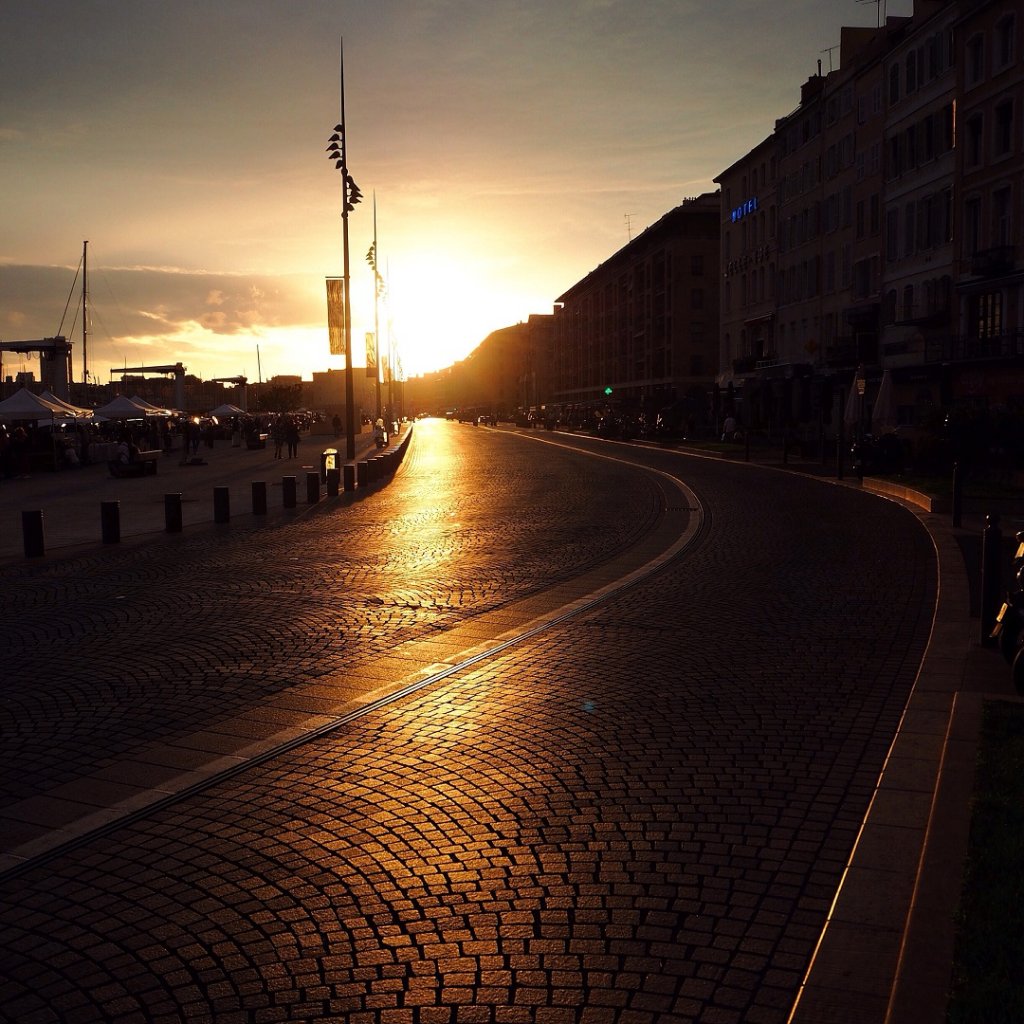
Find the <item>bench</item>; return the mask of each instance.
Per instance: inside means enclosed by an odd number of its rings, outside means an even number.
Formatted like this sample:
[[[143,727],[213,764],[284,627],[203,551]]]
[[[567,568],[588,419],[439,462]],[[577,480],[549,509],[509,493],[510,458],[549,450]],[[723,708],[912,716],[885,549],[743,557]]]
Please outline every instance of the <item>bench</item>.
[[[111,476],[118,478],[135,477],[149,475],[155,475],[157,471],[157,464],[162,453],[158,450],[139,451],[127,464],[116,460],[108,462],[108,466]]]
[[[265,449],[269,435],[266,433],[261,433],[248,435],[246,439],[247,449],[252,450]]]

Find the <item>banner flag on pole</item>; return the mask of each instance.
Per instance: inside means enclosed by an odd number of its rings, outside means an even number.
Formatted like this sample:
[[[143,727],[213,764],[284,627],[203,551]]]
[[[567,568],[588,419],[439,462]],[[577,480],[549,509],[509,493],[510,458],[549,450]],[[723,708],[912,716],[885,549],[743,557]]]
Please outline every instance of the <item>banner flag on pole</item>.
[[[329,350],[332,355],[345,355],[344,320],[345,303],[343,278],[326,277],[329,341]]]
[[[366,351],[366,376],[370,378],[377,378],[377,363],[376,340],[374,333],[369,331],[365,333]]]

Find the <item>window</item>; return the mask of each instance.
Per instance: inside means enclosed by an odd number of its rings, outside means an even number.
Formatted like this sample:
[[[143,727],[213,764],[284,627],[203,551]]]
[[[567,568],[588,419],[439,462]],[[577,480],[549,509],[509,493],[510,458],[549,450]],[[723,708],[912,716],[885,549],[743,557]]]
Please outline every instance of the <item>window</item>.
[[[992,197],[993,229],[993,244],[997,246],[1011,245],[1012,213],[1011,190],[1008,186],[994,190]]]
[[[886,259],[890,262],[895,262],[898,258],[899,254],[898,250],[899,240],[899,211],[895,208],[889,208],[886,213]]]
[[[902,319],[906,321],[914,319],[914,287],[911,283],[904,287],[903,294],[903,304]]]
[[[995,33],[995,64],[996,70],[1003,70],[1014,63],[1015,17],[1011,14],[1003,18],[996,24]]]
[[[971,118],[966,124],[965,155],[965,161],[968,166],[975,167],[981,164],[982,156],[983,121],[980,114]]]
[[[702,276],[704,273],[704,258],[703,254],[693,254],[691,258],[691,274],[694,276]]]
[[[856,236],[858,240],[864,238],[866,221],[865,218],[865,204],[863,200],[858,200],[856,204],[855,217],[855,224]]]
[[[966,46],[966,82],[968,86],[975,86],[982,80],[984,72],[984,39],[979,33],[968,40]]]
[[[974,256],[981,248],[981,198],[971,198],[964,205],[964,240],[966,256]]]
[[[908,96],[916,90],[917,86],[917,70],[916,55],[915,51],[911,51],[907,56],[905,64],[905,91]]]
[[[691,295],[691,307],[694,309],[702,309],[704,304],[704,293],[702,288],[693,288]]]
[[[889,105],[895,105],[900,99],[900,69],[899,65],[894,63],[890,68],[889,75]]]
[[[870,196],[869,203],[869,231],[872,236],[878,235],[880,231],[880,196],[876,193]]]
[[[904,236],[903,255],[906,256],[912,255],[915,251],[915,233],[916,217],[915,204],[911,202],[905,205],[904,210]]]
[[[1002,334],[1002,292],[994,292],[979,295],[972,298],[970,310],[977,339],[997,337]]]
[[[993,153],[995,157],[1002,157],[1010,154],[1012,147],[1013,101],[1008,100],[997,104],[994,113],[993,140]]]
[[[897,306],[897,292],[893,289],[885,294],[882,313],[884,324],[893,324],[896,322]]]

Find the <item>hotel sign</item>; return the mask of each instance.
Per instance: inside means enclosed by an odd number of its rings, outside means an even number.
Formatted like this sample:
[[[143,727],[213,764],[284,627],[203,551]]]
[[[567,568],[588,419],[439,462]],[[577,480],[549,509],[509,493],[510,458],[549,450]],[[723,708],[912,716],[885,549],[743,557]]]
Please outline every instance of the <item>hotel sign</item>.
[[[756,196],[751,198],[732,210],[731,215],[732,222],[736,222],[749,214],[756,212],[758,208],[758,200]]]

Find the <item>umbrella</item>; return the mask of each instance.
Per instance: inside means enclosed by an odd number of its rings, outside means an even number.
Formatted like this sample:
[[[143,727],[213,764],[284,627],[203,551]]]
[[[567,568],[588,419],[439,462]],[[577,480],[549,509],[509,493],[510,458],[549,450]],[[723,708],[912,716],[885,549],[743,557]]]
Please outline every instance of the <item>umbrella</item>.
[[[864,381],[862,370],[858,367],[851,384],[843,416],[843,421],[846,426],[855,427],[860,424],[863,397],[860,390]]]
[[[872,412],[872,431],[876,436],[895,430],[898,425],[895,398],[890,370],[886,369],[883,373],[882,379]]]

